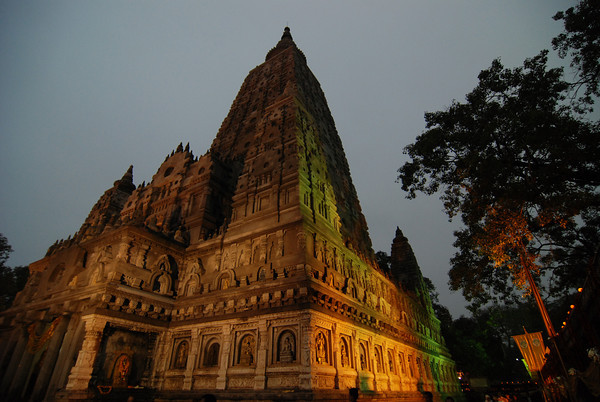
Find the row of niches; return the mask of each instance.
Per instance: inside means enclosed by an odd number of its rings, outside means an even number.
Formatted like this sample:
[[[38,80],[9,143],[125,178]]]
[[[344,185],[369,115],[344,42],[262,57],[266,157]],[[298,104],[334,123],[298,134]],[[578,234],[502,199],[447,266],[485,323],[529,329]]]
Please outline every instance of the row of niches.
[[[225,365],[229,367],[256,367],[258,359],[259,339],[256,330],[244,330],[233,333],[231,337],[233,344],[227,356],[222,344],[224,338],[222,334],[213,334],[204,336],[198,340],[199,344],[197,356],[190,355],[193,340],[189,337],[175,338],[172,343],[169,361],[169,369],[173,370],[200,369],[215,369]],[[298,332],[297,327],[276,327],[271,330],[268,351],[268,365],[300,364],[299,353]]]
[[[438,343],[442,341],[441,334],[432,322],[430,317],[418,312],[423,309],[415,302],[411,301],[399,294],[388,298],[381,297],[349,278],[342,277],[339,273],[319,270],[312,267],[310,274],[314,279],[324,282],[332,288],[350,297],[366,308],[369,313],[355,312],[351,314],[343,313],[355,320],[366,324],[377,329],[381,329],[377,323],[373,321],[373,315],[382,314],[387,320],[395,325],[400,324],[433,340]],[[332,305],[330,296],[318,293],[312,295],[312,301],[321,305]]]
[[[223,334],[212,334],[203,336],[195,340],[190,337],[176,337],[170,346],[169,369],[174,371],[195,370],[215,370],[221,367],[257,367],[259,350],[267,350],[267,366],[296,365],[314,365],[331,366],[340,369],[398,376],[405,379],[435,380],[449,383],[453,381],[454,366],[451,361],[436,358],[414,349],[396,345],[387,348],[382,344],[374,342],[371,337],[354,337],[349,334],[340,334],[335,341],[330,330],[317,327],[308,343],[310,349],[300,341],[297,326],[271,328],[269,337],[259,338],[256,330],[245,330],[232,333],[231,337],[232,347],[223,349]],[[190,353],[194,348],[193,342],[199,342],[197,355]],[[262,340],[267,345],[259,345]]]
[[[310,274],[313,278],[323,282],[360,302],[365,306],[380,312],[409,327],[417,330],[421,333],[436,340],[440,339],[439,331],[435,329],[428,314],[419,304],[386,278],[378,275],[373,269],[354,259],[342,249],[331,245],[327,240],[314,235],[308,238],[307,248],[322,265],[317,265],[311,268]],[[407,311],[411,312],[409,316],[405,315]]]
[[[372,342],[366,339],[354,339],[348,335],[341,335],[338,346],[339,356],[339,366],[363,372],[370,372],[379,374],[396,375],[403,378],[422,379],[433,379],[437,381],[448,382],[453,380],[454,367],[451,362],[432,357],[413,349],[399,347],[387,348],[380,344]]]

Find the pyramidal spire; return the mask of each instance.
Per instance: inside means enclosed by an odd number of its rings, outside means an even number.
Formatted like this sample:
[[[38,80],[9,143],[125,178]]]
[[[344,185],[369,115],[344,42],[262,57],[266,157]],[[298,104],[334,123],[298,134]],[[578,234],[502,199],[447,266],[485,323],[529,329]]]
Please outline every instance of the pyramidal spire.
[[[211,152],[223,159],[226,164],[234,166],[229,161],[239,161],[241,170],[235,191],[233,209],[240,211],[250,219],[249,212],[265,207],[266,196],[248,206],[242,204],[250,199],[256,200],[255,192],[247,193],[252,189],[259,189],[267,183],[295,184],[295,201],[307,230],[317,246],[323,248],[325,254],[348,247],[365,261],[375,262],[367,227],[351,177],[343,147],[324,94],[318,81],[307,65],[306,58],[293,41],[290,29],[286,27],[277,45],[268,52],[265,62],[250,71],[238,93],[211,147]],[[281,208],[293,205],[282,202],[286,196],[281,194],[269,204],[278,206],[276,220],[287,213]],[[229,226],[229,230],[244,223],[239,212]]]
[[[429,297],[429,293],[413,250],[407,239],[399,228],[397,227],[394,240],[393,239],[391,254],[391,270],[392,274],[407,290],[415,292],[423,305],[427,308],[431,309],[431,301]]]

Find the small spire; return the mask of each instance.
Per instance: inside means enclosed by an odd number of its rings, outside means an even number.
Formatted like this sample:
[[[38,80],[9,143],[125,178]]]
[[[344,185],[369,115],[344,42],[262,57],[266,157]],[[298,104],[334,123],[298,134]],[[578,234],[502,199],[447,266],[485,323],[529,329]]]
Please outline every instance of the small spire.
[[[129,193],[133,192],[134,189],[135,191],[135,186],[133,183],[133,165],[130,165],[130,166],[126,172],[121,179],[114,182],[114,186]]]
[[[128,179],[131,178],[132,180],[133,176],[133,165],[130,165],[128,169],[122,178],[122,180]]]

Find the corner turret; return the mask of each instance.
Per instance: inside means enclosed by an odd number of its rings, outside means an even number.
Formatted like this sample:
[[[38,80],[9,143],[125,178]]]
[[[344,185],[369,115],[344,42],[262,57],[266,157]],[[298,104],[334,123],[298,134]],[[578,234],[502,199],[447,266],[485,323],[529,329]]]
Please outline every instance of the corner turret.
[[[392,243],[391,258],[391,272],[393,277],[402,284],[404,288],[411,292],[414,292],[424,306],[431,309],[431,302],[428,289],[425,283],[416,258],[407,238],[403,234],[401,230],[397,227],[394,239]]]
[[[120,214],[127,200],[136,188],[133,182],[133,167],[131,164],[121,179],[114,182],[113,187],[107,190],[100,198],[94,206],[75,237],[79,241],[100,234],[108,227],[114,227],[120,225]]]

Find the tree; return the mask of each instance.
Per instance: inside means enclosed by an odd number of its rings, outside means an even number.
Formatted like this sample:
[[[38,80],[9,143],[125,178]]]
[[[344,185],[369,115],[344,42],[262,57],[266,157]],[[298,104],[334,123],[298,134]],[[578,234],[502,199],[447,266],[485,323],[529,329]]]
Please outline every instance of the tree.
[[[8,244],[8,240],[7,239],[4,235],[0,233],[0,268],[4,268],[10,253],[13,251],[11,246]]]
[[[29,273],[28,268],[20,266],[13,269],[5,265],[12,248],[9,244],[7,239],[4,235],[0,233],[0,311],[4,310],[10,306],[16,295],[26,284]]]
[[[527,292],[524,266],[538,277],[545,273],[552,275],[553,289],[572,288],[600,240],[598,221],[600,170],[599,124],[586,121],[577,107],[565,102],[570,85],[564,81],[562,68],[547,68],[547,51],[543,51],[517,68],[504,68],[499,59],[479,74],[479,84],[466,97],[465,104],[454,101],[446,111],[425,113],[426,131],[403,150],[411,159],[400,168],[398,179],[411,199],[418,191],[430,195],[440,192],[445,209],[450,218],[460,215],[465,228],[455,232],[457,252],[451,261],[450,284],[452,290],[460,290],[475,309],[491,299],[506,302],[516,297],[510,282]]]
[[[571,66],[575,68],[579,78],[575,85],[577,89],[582,85],[586,86],[585,94],[589,99],[590,95],[600,96],[600,2],[596,0],[584,0],[563,12],[558,12],[553,18],[558,21],[563,20],[565,31],[552,40],[552,45],[562,59],[571,56]]]
[[[381,270],[386,273],[390,273],[391,269],[391,258],[386,252],[382,251],[377,251],[375,254],[375,258]]]

